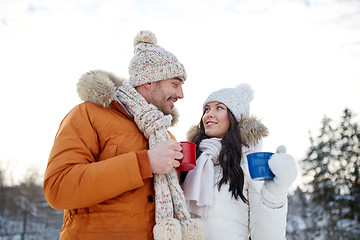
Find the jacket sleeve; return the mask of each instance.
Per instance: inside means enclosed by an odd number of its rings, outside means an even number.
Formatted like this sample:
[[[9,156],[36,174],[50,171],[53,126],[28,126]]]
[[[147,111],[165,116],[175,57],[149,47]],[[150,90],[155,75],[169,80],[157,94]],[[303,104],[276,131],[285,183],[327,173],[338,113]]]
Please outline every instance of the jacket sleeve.
[[[88,207],[115,197],[127,191],[138,188],[144,185],[144,179],[152,177],[152,175],[146,150],[135,152],[130,152],[100,161],[94,161],[99,155],[99,145],[96,130],[89,119],[86,108],[79,105],[72,110],[63,120],[56,136],[54,142],[50,155],[44,178],[44,194],[51,207],[55,209],[72,209]]]
[[[262,184],[249,180],[254,182],[250,184],[248,191],[249,201],[249,219],[251,239],[254,240],[285,240],[286,232],[287,204],[287,201],[283,206],[279,208],[271,208],[264,204],[261,195],[260,191]]]
[[[287,201],[279,208],[271,208],[265,204],[262,198],[261,189],[263,186],[263,181],[256,181],[251,179],[247,165],[247,160],[243,167],[246,172],[245,179],[249,184],[248,188],[249,212],[249,227],[251,238],[253,240],[285,240],[286,232],[287,206]],[[261,151],[262,146],[262,142],[260,142],[253,151],[247,153]]]

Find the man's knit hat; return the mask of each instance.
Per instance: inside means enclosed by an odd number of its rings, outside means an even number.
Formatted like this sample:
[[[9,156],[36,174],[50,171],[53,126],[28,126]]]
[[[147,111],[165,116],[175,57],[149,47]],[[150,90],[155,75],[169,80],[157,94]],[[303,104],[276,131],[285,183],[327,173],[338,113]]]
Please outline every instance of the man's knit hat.
[[[241,117],[245,117],[249,115],[250,107],[250,103],[253,99],[253,94],[254,92],[250,85],[246,84],[241,84],[234,88],[224,88],[217,91],[211,93],[205,101],[203,107],[210,102],[217,101],[225,104],[235,117],[239,124]]]
[[[156,37],[152,32],[148,31],[140,31],[134,39],[134,55],[130,62],[129,69],[130,78],[129,80],[130,84],[134,87],[147,83],[154,82],[171,78],[183,76],[186,80],[186,73],[184,67],[173,54],[167,51],[158,45]]]

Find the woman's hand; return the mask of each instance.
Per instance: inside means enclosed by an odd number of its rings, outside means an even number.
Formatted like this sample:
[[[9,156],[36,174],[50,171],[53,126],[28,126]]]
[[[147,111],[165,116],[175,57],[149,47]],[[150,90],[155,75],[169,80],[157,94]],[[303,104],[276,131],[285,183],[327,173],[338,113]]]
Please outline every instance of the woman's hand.
[[[289,189],[297,177],[298,173],[297,165],[295,159],[290,155],[286,153],[286,148],[282,145],[277,148],[276,153],[272,155],[269,161],[269,166],[271,170],[275,175],[274,179],[269,181],[265,181],[262,193],[266,201],[279,207],[283,204],[286,197]]]

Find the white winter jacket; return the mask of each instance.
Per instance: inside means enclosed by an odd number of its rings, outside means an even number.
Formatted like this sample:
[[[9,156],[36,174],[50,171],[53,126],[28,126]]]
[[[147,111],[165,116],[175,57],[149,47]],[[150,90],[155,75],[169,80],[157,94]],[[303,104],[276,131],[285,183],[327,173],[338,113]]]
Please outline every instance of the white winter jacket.
[[[221,178],[221,168],[219,165],[215,166],[214,183],[214,201],[213,206],[209,207],[206,218],[202,220],[204,224],[206,233],[206,240],[248,240],[250,236],[252,240],[280,240],[285,239],[286,227],[287,203],[287,198],[281,208],[274,209],[269,207],[263,203],[263,199],[261,193],[261,189],[263,185],[263,181],[255,181],[251,179],[248,168],[246,155],[254,151],[252,151],[244,152],[244,156],[241,165],[245,175],[245,180],[243,192],[244,196],[248,199],[249,205],[245,204],[241,199],[237,200],[231,197],[231,192],[228,191],[229,187],[227,184],[223,184],[219,192],[216,184]]]

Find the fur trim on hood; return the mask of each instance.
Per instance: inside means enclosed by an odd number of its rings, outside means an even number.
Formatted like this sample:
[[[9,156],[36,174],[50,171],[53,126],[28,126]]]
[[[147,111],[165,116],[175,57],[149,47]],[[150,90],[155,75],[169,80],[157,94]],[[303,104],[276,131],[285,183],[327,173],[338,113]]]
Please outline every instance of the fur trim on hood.
[[[79,96],[81,100],[91,102],[103,107],[106,108],[110,107],[111,103],[114,98],[117,87],[121,86],[126,79],[117,77],[114,73],[101,70],[94,70],[86,73],[81,76],[78,82],[77,87],[77,91]],[[174,108],[171,115],[173,117],[171,126],[174,126],[178,122],[179,114],[176,108]]]
[[[96,70],[94,71],[90,71],[86,73],[81,76],[77,85],[77,91],[79,96],[81,100],[85,101],[89,101],[98,105],[102,106],[106,108],[110,106],[111,103],[114,98],[116,87],[121,86],[125,79],[117,77],[112,73],[101,70]]]
[[[268,136],[268,130],[256,117],[252,116],[245,116],[247,117],[242,117],[240,121],[239,126],[241,138],[244,144],[251,146],[254,146],[258,144],[260,139],[264,137]],[[200,130],[200,126],[198,125],[194,125],[192,126],[191,126],[187,133],[186,137],[188,141],[192,141],[197,134],[198,134]]]

